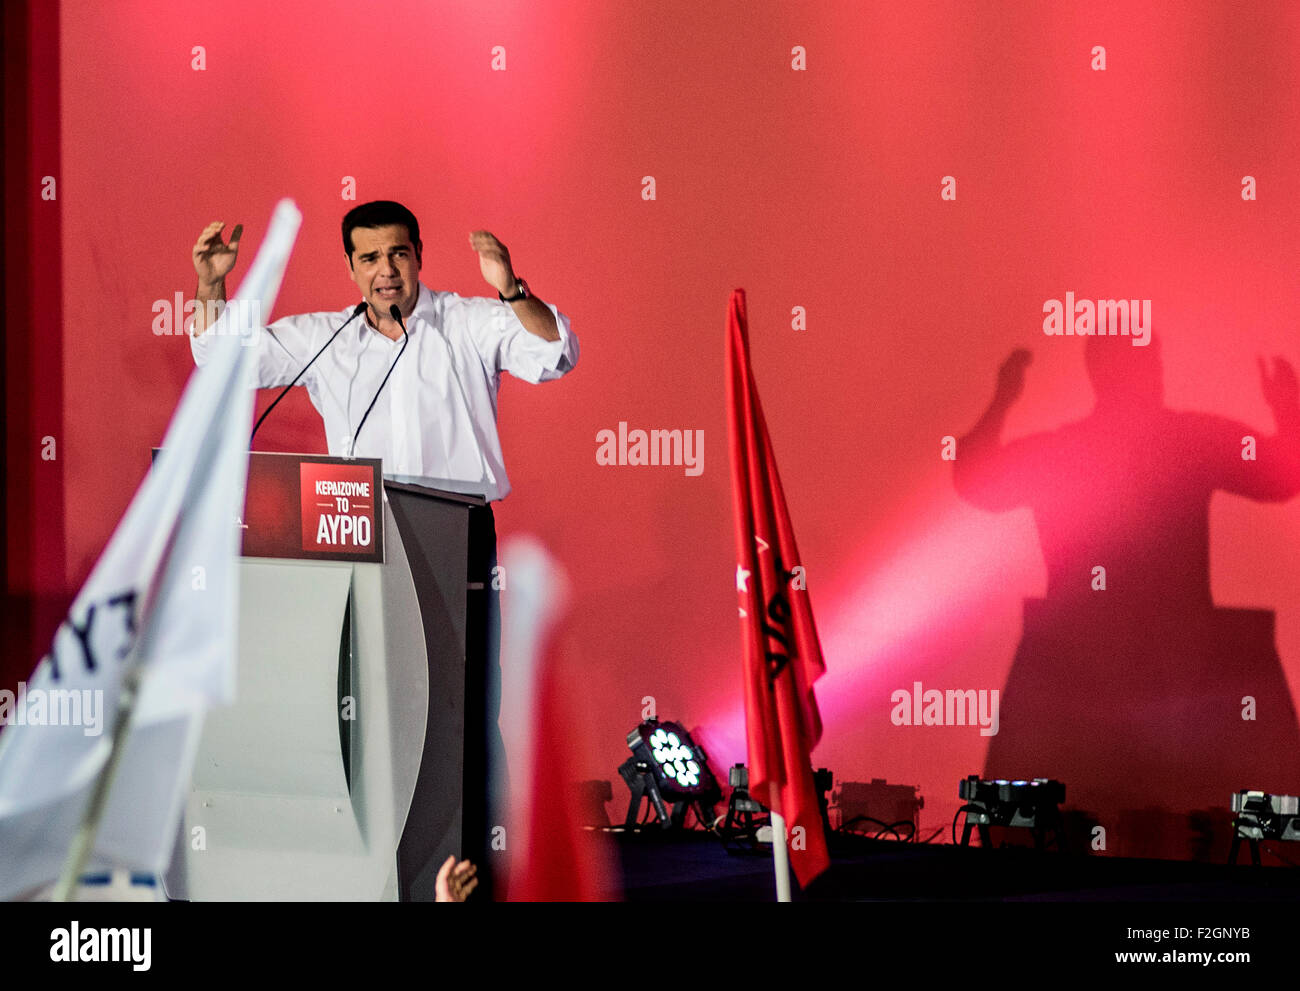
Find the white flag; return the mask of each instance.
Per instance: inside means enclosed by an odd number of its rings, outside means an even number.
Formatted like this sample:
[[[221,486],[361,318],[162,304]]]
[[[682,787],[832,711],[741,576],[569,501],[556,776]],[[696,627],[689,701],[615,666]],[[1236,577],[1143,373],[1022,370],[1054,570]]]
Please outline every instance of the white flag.
[[[205,708],[233,701],[238,601],[238,558],[254,397],[252,379],[254,344],[273,306],[302,217],[294,203],[285,199],[276,208],[270,229],[245,280],[227,306],[230,311],[203,367],[193,372],[171,422],[160,453],[58,631],[50,651],[18,693],[0,692],[0,898],[8,899],[49,882],[58,875],[108,753],[128,656],[140,665],[141,685],[128,739],[98,833],[90,864],[162,873],[171,855],[179,816],[189,785]]]

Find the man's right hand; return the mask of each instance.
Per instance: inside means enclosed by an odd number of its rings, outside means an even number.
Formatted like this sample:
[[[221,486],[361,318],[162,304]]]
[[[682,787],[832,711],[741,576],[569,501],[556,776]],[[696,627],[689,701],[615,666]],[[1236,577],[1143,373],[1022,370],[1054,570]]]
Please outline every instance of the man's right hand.
[[[229,244],[224,243],[221,238],[224,222],[217,221],[208,225],[201,234],[192,251],[192,256],[198,279],[196,299],[200,305],[196,309],[193,327],[193,332],[196,336],[204,332],[208,325],[208,303],[215,301],[224,302],[226,298],[225,277],[234,267],[242,234],[242,224],[237,224],[232,231]]]
[[[200,288],[213,288],[222,283],[235,264],[243,225],[238,223],[233,229],[229,244],[222,242],[221,233],[224,228],[224,221],[217,221],[208,225],[201,234],[193,249],[192,256]]]

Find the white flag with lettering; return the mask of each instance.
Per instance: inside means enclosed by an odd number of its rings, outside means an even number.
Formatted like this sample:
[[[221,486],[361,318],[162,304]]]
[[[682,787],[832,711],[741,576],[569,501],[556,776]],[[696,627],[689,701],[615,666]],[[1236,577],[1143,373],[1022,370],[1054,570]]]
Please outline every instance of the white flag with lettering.
[[[140,664],[140,690],[120,767],[114,779],[90,864],[160,873],[168,866],[206,707],[233,701],[238,609],[238,559],[252,415],[254,343],[272,309],[302,217],[289,199],[278,204],[266,237],[246,278],[227,306],[231,310],[204,366],[192,372],[159,454],[56,635],[50,651],[17,693],[0,691],[0,898],[11,899],[48,883],[58,875],[85,810],[95,779],[105,766],[127,663]]]

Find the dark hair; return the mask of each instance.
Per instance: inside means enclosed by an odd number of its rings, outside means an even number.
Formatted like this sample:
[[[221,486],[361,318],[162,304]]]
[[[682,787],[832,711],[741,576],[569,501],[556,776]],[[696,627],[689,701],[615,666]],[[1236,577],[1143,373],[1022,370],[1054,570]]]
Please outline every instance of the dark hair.
[[[420,241],[418,221],[409,209],[399,203],[381,200],[369,202],[355,207],[346,214],[342,222],[342,235],[345,254],[350,260],[353,252],[352,231],[356,228],[374,228],[391,225],[402,225],[406,227],[412,243],[418,254]]]

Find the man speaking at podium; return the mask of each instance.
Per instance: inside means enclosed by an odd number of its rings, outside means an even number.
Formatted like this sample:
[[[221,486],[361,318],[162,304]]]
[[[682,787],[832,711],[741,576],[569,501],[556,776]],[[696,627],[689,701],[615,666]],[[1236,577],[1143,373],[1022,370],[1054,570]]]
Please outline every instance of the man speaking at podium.
[[[538,298],[514,271],[507,248],[488,231],[473,231],[468,238],[495,299],[432,290],[420,282],[422,248],[418,220],[405,206],[388,200],[358,205],[342,218],[342,239],[350,276],[364,300],[343,310],[288,316],[255,331],[257,387],[284,387],[298,380],[323,418],[330,455],[381,458],[386,474],[411,478],[439,488],[483,494],[490,504],[469,511],[470,583],[485,590],[470,597],[467,657],[484,659],[483,684],[485,731],[494,769],[505,770],[498,720],[500,701],[498,644],[499,617],[491,570],[495,566],[496,532],[490,503],[510,492],[496,421],[497,395],[502,370],[533,384],[560,378],[576,365],[579,349],[567,317]],[[235,265],[243,225],[236,225],[227,244],[222,238],[224,223],[217,220],[203,229],[191,253],[199,284],[190,345],[197,365],[205,362],[209,338],[203,337],[211,316],[227,298],[225,279]],[[483,844],[466,821],[466,853],[482,852]],[[476,773],[467,740],[466,780]],[[221,317],[212,330],[223,333]]]
[[[430,290],[419,281],[422,252],[418,221],[403,205],[380,200],[355,207],[343,219],[342,236],[350,277],[360,289],[365,303],[364,319],[357,319],[353,308],[285,317],[258,335],[257,385],[262,388],[284,386],[294,380],[340,325],[352,321],[300,379],[323,419],[330,455],[382,458],[386,473],[427,478],[461,490],[482,492],[489,501],[503,498],[510,490],[496,426],[496,398],[501,370],[534,384],[560,378],[576,364],[579,346],[565,315],[540,300],[514,272],[507,248],[486,230],[468,235],[484,278],[498,295],[498,300]],[[236,227],[228,244],[222,241],[223,224],[216,221],[203,230],[192,252],[199,283],[191,346],[197,364],[205,363],[208,302],[226,300],[225,278],[235,265],[241,229]],[[411,339],[405,343],[402,328],[389,313],[397,305]],[[412,351],[397,362],[404,344]]]

